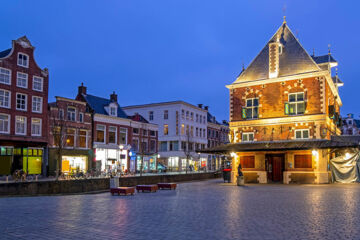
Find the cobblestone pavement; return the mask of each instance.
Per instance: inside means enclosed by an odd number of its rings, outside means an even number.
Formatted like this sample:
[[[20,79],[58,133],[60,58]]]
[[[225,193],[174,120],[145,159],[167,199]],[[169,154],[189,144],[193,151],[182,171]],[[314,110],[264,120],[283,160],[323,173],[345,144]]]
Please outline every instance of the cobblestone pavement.
[[[108,193],[83,195],[0,198],[0,239],[146,239],[204,239],[208,240],[217,239],[360,239],[360,185],[249,185],[245,187],[223,185],[219,179],[199,182],[181,183],[176,191],[163,190],[156,193],[142,193],[131,196],[112,196]]]

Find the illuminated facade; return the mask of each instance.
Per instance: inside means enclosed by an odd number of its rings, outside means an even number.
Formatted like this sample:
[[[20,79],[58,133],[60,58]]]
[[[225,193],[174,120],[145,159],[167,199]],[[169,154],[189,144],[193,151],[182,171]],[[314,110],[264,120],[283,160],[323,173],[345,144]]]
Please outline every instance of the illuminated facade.
[[[243,70],[235,81],[226,87],[230,90],[230,142],[250,146],[246,149],[239,147],[233,160],[233,176],[236,176],[238,163],[241,162],[244,171],[245,181],[263,183],[272,182],[295,183],[328,183],[328,148],[318,148],[319,144],[331,140],[331,136],[342,134],[337,126],[340,114],[341,100],[337,88],[343,84],[337,76],[331,77],[331,69],[338,65],[330,53],[323,56],[311,56],[304,49],[284,21],[281,26],[266,45],[247,68]]]

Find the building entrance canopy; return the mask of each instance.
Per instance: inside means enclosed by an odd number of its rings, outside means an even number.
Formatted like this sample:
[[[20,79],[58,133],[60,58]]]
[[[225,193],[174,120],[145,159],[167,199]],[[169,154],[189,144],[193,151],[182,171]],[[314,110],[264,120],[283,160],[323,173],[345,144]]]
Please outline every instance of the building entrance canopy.
[[[319,149],[327,149],[350,148],[359,148],[360,138],[355,136],[334,136],[329,140],[312,139],[304,140],[294,140],[272,141],[268,141],[246,142],[236,143],[224,145],[212,148],[205,149],[198,152],[206,153],[219,154],[224,154],[234,152],[245,152],[268,151],[279,151],[296,150]]]

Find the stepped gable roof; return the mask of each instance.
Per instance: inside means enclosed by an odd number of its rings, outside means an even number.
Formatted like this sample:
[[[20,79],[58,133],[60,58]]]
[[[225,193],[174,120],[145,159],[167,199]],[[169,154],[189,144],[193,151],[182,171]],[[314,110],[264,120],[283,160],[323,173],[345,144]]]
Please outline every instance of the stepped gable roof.
[[[265,46],[245,70],[239,76],[234,83],[237,83],[245,81],[260,80],[269,79],[269,44],[277,41],[283,45],[282,54],[279,55],[279,73],[278,77],[282,77],[304,73],[316,72],[321,70],[311,57],[302,46],[293,34],[285,22],[282,25],[272,37]]]
[[[331,54],[325,54],[327,55],[317,56],[311,56],[314,61],[318,64],[329,63],[329,62],[332,63],[337,63],[337,61],[333,58]]]
[[[110,99],[106,99],[104,98],[91,95],[87,94],[83,94],[83,96],[90,107],[95,113],[106,115],[110,115],[106,112],[105,107],[107,107],[111,103]],[[117,112],[117,117],[123,118],[127,118],[128,117],[118,104],[117,103],[118,107]]]
[[[11,51],[13,49],[11,48],[8,49],[0,52],[0,58],[6,57]]]

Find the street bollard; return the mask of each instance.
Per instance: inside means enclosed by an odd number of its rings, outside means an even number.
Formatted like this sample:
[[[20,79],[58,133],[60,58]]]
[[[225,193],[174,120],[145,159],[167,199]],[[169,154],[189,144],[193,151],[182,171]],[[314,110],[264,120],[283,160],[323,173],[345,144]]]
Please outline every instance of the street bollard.
[[[36,175],[35,180],[36,181],[38,181],[38,175]]]

